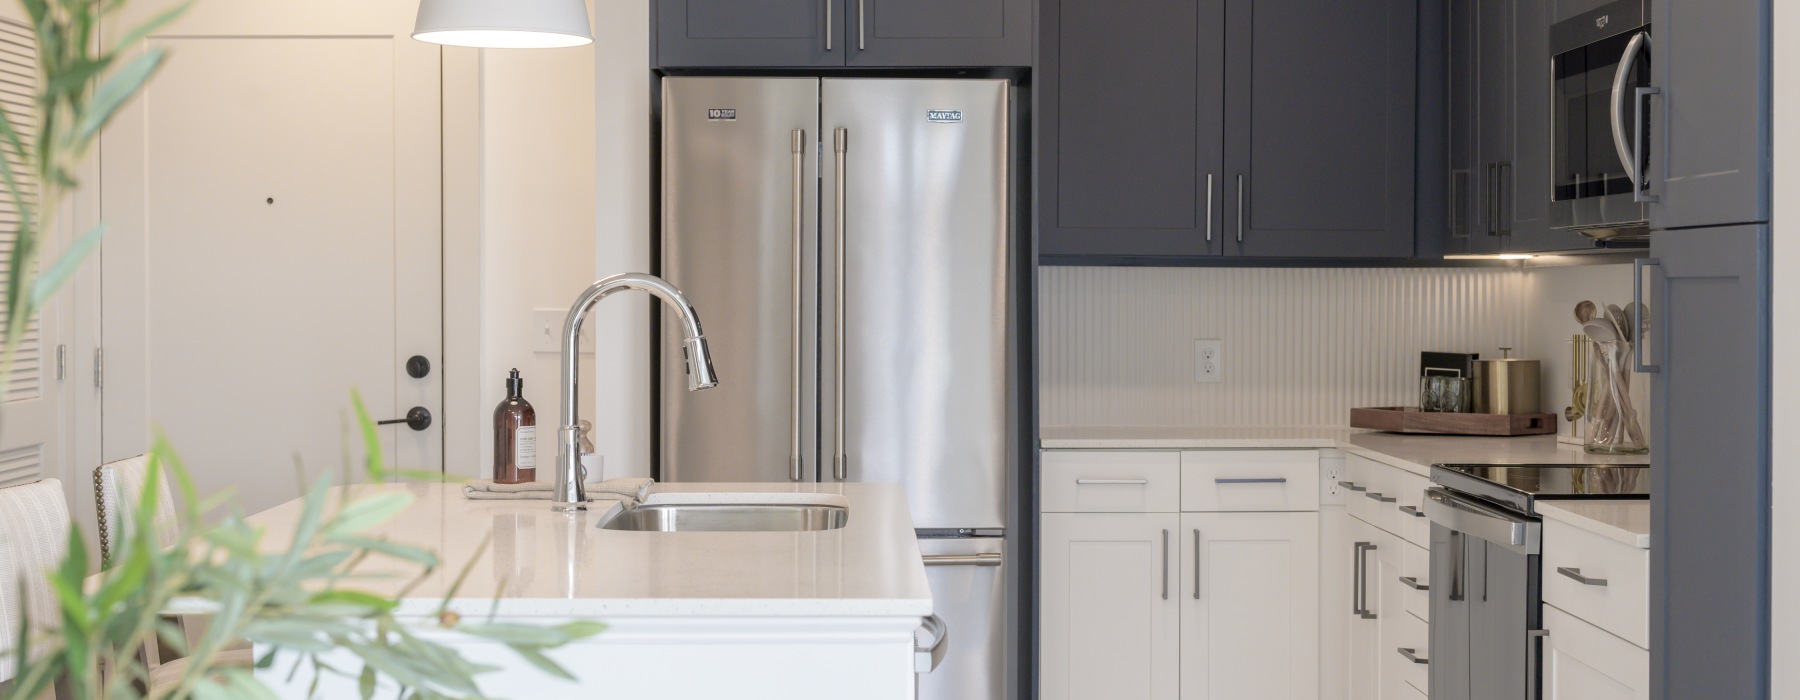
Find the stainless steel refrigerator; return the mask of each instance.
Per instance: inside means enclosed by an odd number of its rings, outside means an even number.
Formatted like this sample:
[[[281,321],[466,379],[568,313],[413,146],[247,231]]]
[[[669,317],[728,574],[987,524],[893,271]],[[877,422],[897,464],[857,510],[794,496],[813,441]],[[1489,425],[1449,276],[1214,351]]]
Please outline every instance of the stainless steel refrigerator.
[[[679,356],[664,363],[661,374],[660,477],[667,481],[900,482],[905,486],[938,612],[949,628],[949,647],[937,670],[921,677],[921,698],[951,700],[1003,697],[1006,685],[1006,553],[1008,434],[1011,220],[1009,83],[1003,80],[667,77],[662,89],[662,274],[685,291],[703,316],[722,382],[711,392],[687,393]],[[664,321],[664,347],[679,347],[678,325]]]

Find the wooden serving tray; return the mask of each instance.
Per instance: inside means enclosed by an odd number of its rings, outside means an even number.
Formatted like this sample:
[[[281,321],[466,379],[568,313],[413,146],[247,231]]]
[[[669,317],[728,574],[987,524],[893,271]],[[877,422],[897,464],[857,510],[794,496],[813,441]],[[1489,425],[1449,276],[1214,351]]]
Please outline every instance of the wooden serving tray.
[[[1350,427],[1408,434],[1433,434],[1487,436],[1515,436],[1553,434],[1558,432],[1558,417],[1548,413],[1506,415],[1494,414],[1426,412],[1410,407],[1351,408]]]

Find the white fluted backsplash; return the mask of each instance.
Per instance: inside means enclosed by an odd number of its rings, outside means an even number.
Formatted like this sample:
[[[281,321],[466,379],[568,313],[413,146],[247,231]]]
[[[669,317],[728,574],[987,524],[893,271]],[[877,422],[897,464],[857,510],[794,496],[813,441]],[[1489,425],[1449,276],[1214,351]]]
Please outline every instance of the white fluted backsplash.
[[[1167,426],[1346,425],[1350,407],[1416,404],[1420,351],[1480,352],[1483,357],[1497,357],[1501,346],[1525,348],[1525,270],[1489,268],[1396,269],[1269,269],[1048,267],[1039,272],[1041,426]],[[1223,340],[1223,383],[1197,384],[1194,339],[1215,338]]]

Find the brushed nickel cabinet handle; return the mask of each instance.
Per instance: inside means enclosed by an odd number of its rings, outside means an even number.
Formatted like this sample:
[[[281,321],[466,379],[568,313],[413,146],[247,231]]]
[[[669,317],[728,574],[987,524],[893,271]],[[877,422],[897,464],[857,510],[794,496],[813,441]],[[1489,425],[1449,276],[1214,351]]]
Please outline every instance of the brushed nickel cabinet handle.
[[[1169,568],[1168,564],[1169,554],[1169,545],[1168,541],[1169,533],[1168,529],[1162,529],[1162,585],[1161,598],[1168,601],[1169,595],[1169,588],[1168,584]]]
[[[1193,598],[1198,601],[1201,597],[1201,544],[1200,529],[1193,529],[1194,543],[1194,589]]]
[[[1579,568],[1567,567],[1558,567],[1556,570],[1558,574],[1562,575],[1584,585],[1603,587],[1608,585],[1607,579],[1601,578],[1592,578],[1583,576]]]
[[[1245,176],[1241,174],[1237,175],[1237,224],[1236,239],[1239,244],[1244,243],[1245,219]]]
[[[1413,517],[1423,518],[1427,516],[1417,507],[1406,505],[1402,506],[1398,506],[1398,510]]]
[[[1216,484],[1226,485],[1233,484],[1283,484],[1287,483],[1287,479],[1283,477],[1277,477],[1273,478],[1217,478],[1214,480]]]
[[[1377,492],[1365,492],[1364,497],[1383,503],[1392,503],[1397,502],[1397,497],[1389,497]]]
[[[1077,485],[1146,485],[1150,482],[1146,479],[1076,479]]]
[[[1211,173],[1207,173],[1206,181],[1205,238],[1206,242],[1210,243],[1213,238],[1214,175]]]
[[[866,0],[858,0],[857,15],[858,32],[857,49],[860,51],[866,49],[866,24],[865,20],[866,12]]]
[[[824,49],[827,53],[833,50],[832,4],[837,0],[823,0],[824,12]]]
[[[1400,655],[1412,662],[1416,664],[1429,664],[1429,659],[1421,657],[1416,655],[1416,649],[1412,648],[1398,648],[1397,650]]]
[[[1357,485],[1353,482],[1345,481],[1338,481],[1338,485],[1352,492],[1365,492],[1368,488]]]
[[[1422,584],[1418,582],[1416,577],[1408,577],[1404,576],[1398,578],[1400,583],[1408,587],[1418,591],[1429,591],[1429,584]]]

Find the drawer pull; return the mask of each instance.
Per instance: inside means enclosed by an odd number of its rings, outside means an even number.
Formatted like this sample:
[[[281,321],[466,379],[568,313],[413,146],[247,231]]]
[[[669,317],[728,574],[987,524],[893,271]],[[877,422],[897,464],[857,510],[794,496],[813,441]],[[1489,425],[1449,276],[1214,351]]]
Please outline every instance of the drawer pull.
[[[1418,508],[1411,506],[1399,506],[1398,510],[1413,517],[1422,518],[1427,516]]]
[[[1607,586],[1608,580],[1601,578],[1591,578],[1582,575],[1579,568],[1565,567],[1557,567],[1557,572],[1584,585],[1597,586],[1602,587]]]
[[[1366,492],[1364,496],[1382,503],[1392,503],[1397,502],[1397,497],[1389,497],[1377,492]]]
[[[1416,577],[1408,577],[1398,577],[1399,582],[1408,587],[1418,591],[1429,591],[1429,584],[1422,584],[1418,582]]]
[[[1357,492],[1366,492],[1366,487],[1359,486],[1352,482],[1346,481],[1338,481],[1338,485],[1350,491]]]
[[[1273,478],[1216,478],[1214,483],[1223,485],[1230,484],[1286,484],[1288,480],[1284,477],[1275,477]]]
[[[1146,485],[1150,482],[1146,479],[1077,479],[1076,483],[1079,485]]]
[[[1400,655],[1412,662],[1416,664],[1429,664],[1429,659],[1421,657],[1416,655],[1416,649],[1410,648],[1398,648],[1397,650]]]

